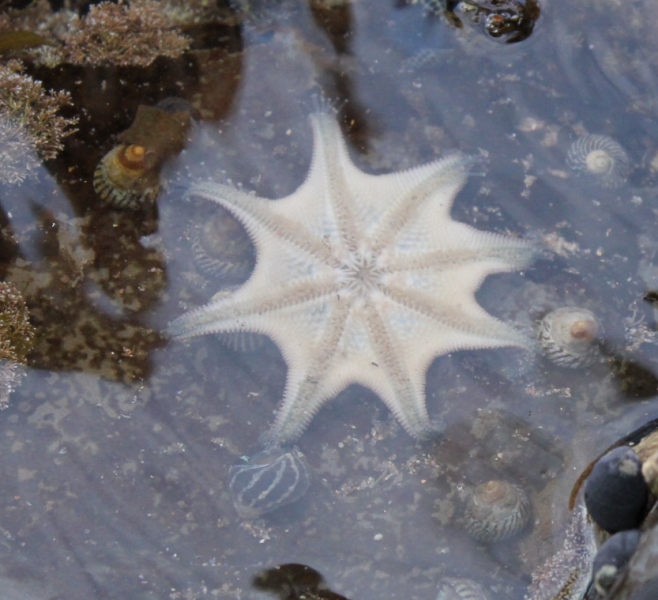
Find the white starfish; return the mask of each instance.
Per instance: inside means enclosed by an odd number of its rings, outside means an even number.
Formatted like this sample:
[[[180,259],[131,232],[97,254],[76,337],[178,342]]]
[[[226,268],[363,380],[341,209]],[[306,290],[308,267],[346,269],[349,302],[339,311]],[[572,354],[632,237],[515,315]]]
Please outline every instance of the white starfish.
[[[464,184],[471,159],[459,154],[402,172],[376,176],[361,172],[353,163],[334,117],[322,112],[311,116],[314,138],[313,160],[307,179],[292,195],[275,201],[247,194],[229,186],[211,183],[194,185],[188,194],[213,200],[228,210],[245,226],[257,249],[257,263],[251,278],[232,295],[213,300],[206,306],[183,315],[171,323],[169,333],[177,338],[210,333],[248,331],[269,335],[280,348],[288,367],[286,388],[275,421],[265,440],[270,444],[290,443],[302,433],[323,403],[354,382],[376,391],[410,435],[421,438],[433,430],[425,404],[425,372],[434,358],[457,350],[528,345],[523,335],[483,310],[473,296],[487,275],[521,269],[533,259],[534,247],[529,242],[475,229],[451,219],[450,212],[454,197]]]

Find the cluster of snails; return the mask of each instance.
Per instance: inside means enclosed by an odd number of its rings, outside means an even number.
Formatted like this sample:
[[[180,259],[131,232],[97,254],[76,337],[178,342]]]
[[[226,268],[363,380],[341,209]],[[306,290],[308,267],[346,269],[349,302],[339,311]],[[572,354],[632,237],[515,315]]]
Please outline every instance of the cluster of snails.
[[[584,501],[589,515],[604,542],[599,549],[593,561],[591,582],[585,596],[586,600],[599,600],[609,597],[623,582],[622,577],[638,548],[643,531],[656,523],[658,491],[658,420],[648,424],[622,439],[617,446],[605,453],[586,470],[581,479],[587,476],[584,485]],[[658,598],[658,577],[645,582],[632,593],[631,598]],[[579,487],[580,480],[572,495],[572,504]]]
[[[181,152],[186,144],[188,132],[197,113],[193,106],[181,98],[166,98],[154,106],[139,105],[135,119],[130,127],[117,136],[118,142],[100,161],[95,171],[93,181],[94,190],[105,203],[115,208],[134,210],[151,206],[159,194],[160,188],[160,171],[165,161]]]
[[[602,332],[602,328],[599,321],[593,312],[582,307],[564,306],[551,311],[542,318],[537,329],[537,337],[539,346],[544,355],[555,364],[562,367],[574,368],[592,366],[601,356],[599,342]]]

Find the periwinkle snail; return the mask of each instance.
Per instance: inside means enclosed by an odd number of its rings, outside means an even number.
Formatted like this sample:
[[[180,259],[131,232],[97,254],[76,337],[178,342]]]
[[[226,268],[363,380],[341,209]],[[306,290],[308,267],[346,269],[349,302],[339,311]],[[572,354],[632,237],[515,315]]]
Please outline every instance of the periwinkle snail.
[[[591,366],[600,356],[600,349],[598,343],[602,328],[596,316],[588,309],[577,307],[566,306],[555,309],[544,316],[538,326],[537,337],[540,348],[546,357],[558,366],[573,368]]]
[[[234,506],[241,517],[247,519],[257,518],[298,500],[306,494],[310,481],[309,471],[303,455],[296,447],[289,450],[279,448],[270,448],[254,455],[245,463],[232,466],[229,471],[229,486]]]
[[[624,184],[630,170],[630,160],[627,153],[620,144],[610,137],[605,135],[587,134],[574,141],[568,151],[566,161],[568,166],[578,175],[583,176],[605,188],[617,188]]]
[[[468,498],[463,517],[463,525],[468,534],[478,541],[486,543],[496,542],[510,538],[523,530],[530,520],[531,510],[530,500],[524,490],[519,486],[503,480],[491,480],[475,487]]]
[[[153,107],[140,105],[134,120],[130,127],[117,136],[118,144],[103,157],[95,170],[93,182],[94,190],[105,203],[115,208],[134,210],[152,205],[160,192],[160,169],[167,159],[179,153],[185,146],[187,135],[196,111],[189,103],[179,98],[167,98]]]

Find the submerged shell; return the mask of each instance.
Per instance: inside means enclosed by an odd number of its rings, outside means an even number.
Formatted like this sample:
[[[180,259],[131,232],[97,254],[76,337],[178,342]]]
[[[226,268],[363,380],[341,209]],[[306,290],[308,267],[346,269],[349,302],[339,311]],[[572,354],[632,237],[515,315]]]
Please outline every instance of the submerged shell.
[[[257,518],[298,500],[306,494],[310,481],[309,471],[302,453],[296,448],[285,450],[278,448],[271,448],[256,454],[245,463],[231,466],[229,473],[229,486],[234,506],[241,517],[247,519]]]
[[[117,208],[128,209],[135,209],[154,202],[160,190],[160,183],[159,170],[153,167],[148,152],[144,146],[120,144],[105,155],[96,168],[93,183],[95,191],[104,202]]]
[[[620,187],[626,180],[630,170],[630,160],[626,152],[618,142],[608,136],[588,134],[577,139],[568,150],[566,162],[569,167],[578,174],[589,177],[597,182],[602,186],[612,188]]]
[[[606,540],[597,553],[593,561],[592,576],[594,586],[602,598],[607,594],[615,582],[620,571],[627,565],[637,548],[641,535],[639,529],[618,532]]]
[[[192,243],[192,249],[194,262],[199,271],[210,277],[229,276],[233,279],[245,280],[254,268],[255,262],[255,256],[253,244],[242,226],[235,218],[226,211],[218,211],[207,220],[195,231]]]
[[[130,127],[117,136],[119,143],[105,155],[98,165],[94,174],[94,189],[104,202],[117,208],[134,210],[154,202],[160,190],[160,170],[164,161],[182,151],[187,140],[187,135],[196,113],[194,107],[181,98],[166,98],[155,106],[139,106],[134,120]]]
[[[440,580],[438,587],[438,591],[437,600],[490,600],[490,596],[480,584],[470,579],[462,578],[445,577]]]
[[[464,527],[471,537],[485,543],[500,541],[512,537],[521,531],[529,523],[531,512],[531,502],[523,489],[516,485],[503,480],[491,480],[475,487],[468,499],[463,518]]]
[[[545,315],[539,325],[537,335],[540,347],[546,357],[559,366],[575,368],[592,365],[600,356],[600,349],[598,343],[601,331],[601,326],[594,313],[586,309],[577,307],[561,307]]]
[[[648,497],[648,487],[642,473],[642,463],[635,451],[627,446],[621,446],[610,451],[597,461],[585,483],[584,499],[588,511],[593,521],[600,527],[610,533],[637,528],[643,519]]]

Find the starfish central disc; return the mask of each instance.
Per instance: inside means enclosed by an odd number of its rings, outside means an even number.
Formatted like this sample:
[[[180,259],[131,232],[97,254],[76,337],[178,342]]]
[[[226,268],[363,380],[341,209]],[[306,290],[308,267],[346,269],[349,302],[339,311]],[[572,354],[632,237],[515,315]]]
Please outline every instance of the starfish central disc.
[[[321,405],[354,382],[376,391],[410,435],[421,438],[434,430],[425,405],[425,373],[435,357],[458,350],[529,345],[523,335],[489,314],[475,301],[475,293],[487,275],[521,269],[532,261],[535,251],[532,243],[479,230],[450,219],[453,200],[465,182],[471,159],[458,154],[406,171],[373,177],[354,166],[334,116],[321,112],[310,117],[314,133],[314,153],[308,178],[291,196],[275,201],[257,197],[222,184],[198,184],[189,193],[219,203],[242,223],[255,244],[258,258],[251,278],[234,293],[216,297],[209,305],[181,316],[169,326],[173,337],[252,330],[270,336],[280,349],[288,367],[286,389],[266,442],[274,446],[292,442],[302,433]]]
[[[373,291],[381,286],[385,269],[379,266],[374,258],[368,255],[354,254],[350,259],[342,268],[343,273],[342,284],[348,291],[357,293],[365,299]]]

